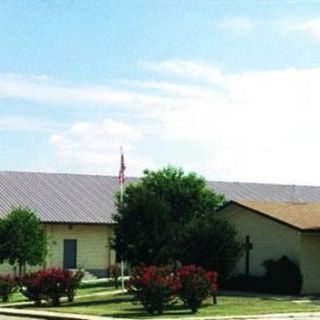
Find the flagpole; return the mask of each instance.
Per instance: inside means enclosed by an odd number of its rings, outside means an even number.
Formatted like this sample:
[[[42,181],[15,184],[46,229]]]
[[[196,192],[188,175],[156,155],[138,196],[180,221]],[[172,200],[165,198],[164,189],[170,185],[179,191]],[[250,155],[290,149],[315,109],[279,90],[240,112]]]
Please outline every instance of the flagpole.
[[[121,208],[123,206],[123,202],[124,180],[124,166],[123,149],[121,145],[120,149],[121,157],[120,170],[121,174],[120,183],[120,204]],[[124,269],[123,252],[122,252],[121,253],[121,263],[120,261],[121,267],[121,286],[123,292],[125,290],[124,281]],[[123,251],[123,245],[122,243],[121,250],[121,251]],[[119,176],[120,178],[120,175]]]
[[[123,183],[120,183],[120,204],[122,208],[123,202]]]

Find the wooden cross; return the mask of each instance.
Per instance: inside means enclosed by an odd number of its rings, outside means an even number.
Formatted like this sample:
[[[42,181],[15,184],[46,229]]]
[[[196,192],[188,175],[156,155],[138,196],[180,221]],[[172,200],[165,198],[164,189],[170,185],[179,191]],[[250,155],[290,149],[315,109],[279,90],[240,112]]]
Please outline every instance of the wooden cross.
[[[254,249],[253,248],[253,244],[250,241],[250,236],[247,235],[246,237],[245,246],[245,274],[248,275],[249,275],[250,271],[250,250]]]

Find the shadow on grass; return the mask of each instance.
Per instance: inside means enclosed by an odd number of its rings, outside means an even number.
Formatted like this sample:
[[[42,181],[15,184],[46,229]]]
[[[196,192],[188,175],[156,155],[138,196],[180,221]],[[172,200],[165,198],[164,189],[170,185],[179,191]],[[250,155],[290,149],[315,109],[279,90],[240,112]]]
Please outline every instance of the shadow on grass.
[[[301,296],[297,295],[288,295],[274,294],[257,292],[237,291],[223,291],[219,293],[219,296],[223,297],[244,298],[255,298],[263,300],[282,301],[290,301],[301,298]]]
[[[83,301],[65,302],[61,302],[61,304],[56,307],[61,308],[80,307],[90,307],[94,306],[105,305],[121,303],[128,303],[132,302],[132,298],[114,298],[110,299],[106,298],[106,299],[93,300],[89,301]],[[31,307],[37,309],[41,309],[46,308],[44,309],[51,308],[53,311],[55,307],[46,302],[43,302],[40,306],[36,306],[34,303]],[[25,309],[30,308],[30,305],[22,305],[20,306],[13,306],[13,307],[21,309]]]
[[[69,306],[76,307],[86,307],[102,305],[118,304],[123,303],[128,303],[133,302],[133,299],[129,297],[120,297],[118,298],[109,298],[96,300],[86,301],[75,301],[71,303],[64,303],[59,307],[71,307]]]
[[[161,314],[150,314],[145,311],[141,305],[134,301],[132,297],[128,296],[122,296],[120,293],[119,296],[111,298],[101,299],[94,301],[77,301],[70,303],[66,302],[61,304],[58,308],[59,308],[58,312],[62,312],[64,308],[66,312],[70,308],[86,308],[104,306],[110,310],[103,310],[103,312],[98,314],[101,316],[107,316],[117,318],[143,318],[158,317],[162,316],[169,317],[169,316],[174,317],[187,316],[194,315],[191,311],[187,309],[181,304],[174,304],[170,306]],[[39,309],[43,308],[54,312],[55,307],[51,307],[47,304],[43,304],[42,306],[38,307]],[[122,307],[115,312],[112,306],[114,304],[119,304],[117,305],[126,304]],[[212,307],[212,304],[206,303],[201,308]]]
[[[308,295],[300,297],[302,299],[308,299],[312,301],[318,301],[320,304],[320,294],[314,294],[312,295]]]
[[[191,310],[186,309],[186,307],[182,305],[173,305],[169,307],[161,314],[156,313],[152,314],[147,313],[142,307],[137,308],[137,307],[130,308],[126,308],[122,310],[123,312],[115,314],[111,313],[106,313],[102,315],[104,316],[111,316],[115,318],[141,318],[162,317],[160,316],[167,317],[171,317],[190,316],[194,316],[197,314],[192,313]],[[201,309],[208,307],[212,307],[212,305],[208,304],[204,304]]]

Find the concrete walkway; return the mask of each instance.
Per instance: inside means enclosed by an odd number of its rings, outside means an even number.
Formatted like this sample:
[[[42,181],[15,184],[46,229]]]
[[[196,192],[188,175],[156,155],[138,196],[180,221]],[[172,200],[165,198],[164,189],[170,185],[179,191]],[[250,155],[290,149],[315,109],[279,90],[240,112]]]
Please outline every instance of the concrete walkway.
[[[57,320],[69,320],[67,319],[76,320],[128,320],[128,318],[116,318],[99,316],[95,316],[75,314],[55,312],[39,310],[34,310],[18,309],[1,307],[0,310],[0,315],[15,316],[13,317],[28,318],[48,319]],[[199,317],[183,317],[183,320],[244,320],[242,319],[251,320],[313,320],[320,319],[320,312],[316,312],[312,313],[291,313],[269,314],[265,315],[225,316]],[[164,320],[177,320],[177,318],[158,318]],[[147,318],[149,320],[156,318]]]
[[[33,310],[13,308],[15,306],[22,306],[28,305],[33,306],[34,302],[22,302],[18,303],[7,304],[4,306],[0,306],[0,315],[11,316],[13,317],[24,318],[50,319],[55,320],[65,320],[69,319],[76,320],[128,320],[128,318],[118,318],[98,316],[94,316],[77,314],[65,313],[41,310]],[[227,316],[191,317],[182,317],[178,319],[186,320],[244,320],[242,319],[251,320],[313,320],[320,319],[320,312],[298,312],[296,313],[283,313],[260,315],[249,315]],[[121,290],[114,290],[107,292],[99,292],[76,296],[75,299],[83,297],[107,295],[121,292]],[[159,320],[176,320],[179,318],[159,318]],[[145,318],[145,320],[153,320],[157,317]]]
[[[4,315],[0,315],[0,320],[21,320],[21,317],[8,316]],[[38,319],[36,320],[40,320],[42,319]],[[44,318],[43,320],[45,320]]]
[[[98,320],[109,319],[113,319],[115,318],[108,317],[94,316],[74,314],[67,313],[55,312],[40,310],[33,310],[13,308],[13,307],[26,306],[34,306],[34,302],[27,301],[25,302],[18,302],[8,303],[3,306],[0,305],[0,315],[7,315],[26,318],[25,317],[45,319],[63,319],[86,320],[93,320],[100,319]],[[75,300],[80,298],[94,296],[98,296],[109,295],[122,292],[122,290],[114,290],[110,291],[92,293],[81,295],[75,296]],[[64,297],[60,299],[63,301],[68,299]],[[120,320],[120,318],[116,318]]]
[[[313,320],[318,319],[320,320],[320,312],[298,313],[300,312],[296,313],[279,313],[275,314],[255,315],[249,315],[227,316],[220,316],[198,317],[183,317],[183,320],[244,320],[242,319],[251,320],[293,320],[291,319],[298,320]],[[177,318],[161,318],[161,320],[177,320]],[[154,318],[148,318],[144,320],[154,320]]]
[[[1,308],[0,309],[0,314],[4,315],[8,315],[18,317],[24,318],[28,317],[33,318],[48,319],[65,320],[69,319],[78,320],[103,320],[107,319],[110,320],[115,318],[107,317],[93,316],[85,315],[55,312],[40,310],[33,310],[21,309],[7,308],[3,307]],[[122,319],[118,318],[116,318],[120,320]]]

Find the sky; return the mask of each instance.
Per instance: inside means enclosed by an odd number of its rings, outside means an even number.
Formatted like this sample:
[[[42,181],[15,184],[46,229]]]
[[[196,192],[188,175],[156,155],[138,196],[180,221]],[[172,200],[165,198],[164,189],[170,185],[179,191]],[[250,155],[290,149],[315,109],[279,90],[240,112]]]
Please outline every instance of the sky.
[[[144,0],[0,0],[0,170],[55,172],[118,175],[120,163],[120,146],[123,145],[127,176],[141,176],[144,169],[159,169],[170,164],[199,174],[210,180],[320,185],[320,1],[266,0],[254,1]]]

